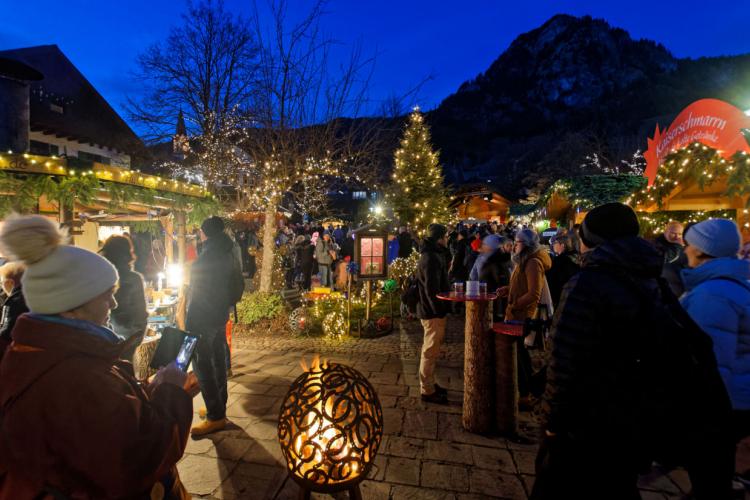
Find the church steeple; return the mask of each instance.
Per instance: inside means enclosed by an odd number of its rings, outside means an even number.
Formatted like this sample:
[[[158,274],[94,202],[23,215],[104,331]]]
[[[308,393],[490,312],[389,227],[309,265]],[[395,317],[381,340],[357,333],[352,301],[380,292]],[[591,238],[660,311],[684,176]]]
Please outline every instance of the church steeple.
[[[187,136],[186,128],[183,111],[180,108],[177,121],[176,134],[178,136]]]
[[[190,148],[186,128],[183,111],[180,109],[177,120],[176,132],[172,139],[172,152],[175,159],[184,160],[187,153]]]

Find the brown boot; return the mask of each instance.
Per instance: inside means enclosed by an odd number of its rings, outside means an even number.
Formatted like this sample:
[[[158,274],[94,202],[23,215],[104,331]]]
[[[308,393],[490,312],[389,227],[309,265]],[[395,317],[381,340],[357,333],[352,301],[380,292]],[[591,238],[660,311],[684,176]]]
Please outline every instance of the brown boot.
[[[207,420],[195,426],[191,430],[191,436],[196,437],[202,436],[223,430],[227,424],[227,418],[217,420]]]

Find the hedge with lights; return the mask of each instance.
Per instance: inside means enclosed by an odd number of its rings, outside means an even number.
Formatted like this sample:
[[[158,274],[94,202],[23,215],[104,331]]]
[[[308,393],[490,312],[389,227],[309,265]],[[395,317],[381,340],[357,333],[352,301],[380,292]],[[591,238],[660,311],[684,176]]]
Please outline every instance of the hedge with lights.
[[[573,207],[588,210],[605,203],[622,201],[636,191],[645,187],[647,182],[645,177],[639,175],[625,174],[618,175],[589,175],[558,180],[545,192],[537,203],[538,208],[545,207],[552,196],[556,194],[569,200]]]
[[[729,197],[750,195],[750,156],[744,151],[735,153],[728,159],[722,157],[716,149],[699,143],[694,143],[689,146],[672,152],[666,156],[664,163],[660,166],[652,186],[642,188],[626,201],[638,210],[640,205],[656,203],[657,207],[661,209],[666,198],[681,184],[688,182],[695,182],[701,191],[715,182],[719,179],[725,178],[727,187],[723,195]]]

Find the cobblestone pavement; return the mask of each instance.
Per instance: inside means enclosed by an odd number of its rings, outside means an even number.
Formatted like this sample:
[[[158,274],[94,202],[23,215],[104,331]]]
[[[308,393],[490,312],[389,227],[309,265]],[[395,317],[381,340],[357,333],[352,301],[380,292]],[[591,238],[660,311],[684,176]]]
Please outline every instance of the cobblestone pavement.
[[[230,381],[228,414],[231,424],[227,430],[200,440],[189,440],[185,456],[179,465],[181,479],[195,498],[220,499],[297,499],[299,489],[287,475],[276,435],[276,425],[281,401],[291,382],[301,373],[300,358],[320,354],[330,361],[346,363],[366,375],[378,391],[384,414],[384,439],[369,478],[360,485],[364,499],[474,499],[487,498],[526,499],[534,480],[535,445],[519,445],[501,438],[480,436],[466,432],[461,425],[463,345],[462,321],[451,318],[443,354],[438,366],[438,381],[449,389],[450,406],[424,404],[420,398],[417,375],[421,333],[418,322],[414,322],[386,337],[369,340],[348,340],[342,343],[325,342],[319,339],[292,338],[280,333],[235,340],[233,363],[234,376]],[[643,500],[680,499],[690,486],[683,471],[674,471],[668,476],[656,474],[641,479]],[[529,435],[536,435],[537,428],[527,415],[521,426]],[[199,421],[198,410],[204,405],[199,395],[195,402],[195,421]],[[313,498],[332,498],[325,495],[313,495]]]

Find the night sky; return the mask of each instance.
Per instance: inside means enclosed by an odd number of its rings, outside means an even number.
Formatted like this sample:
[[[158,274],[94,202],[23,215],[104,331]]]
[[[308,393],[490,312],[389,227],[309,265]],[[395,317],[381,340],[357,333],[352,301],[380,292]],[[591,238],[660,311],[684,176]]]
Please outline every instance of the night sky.
[[[591,15],[627,30],[635,38],[648,38],[661,42],[679,58],[750,53],[750,39],[747,35],[750,2],[743,0],[714,0],[709,3],[693,0],[606,1],[596,0],[494,1],[450,0],[332,0],[323,27],[345,47],[359,41],[366,53],[377,53],[377,63],[371,87],[372,110],[378,109],[382,100],[393,94],[402,94],[429,75],[434,78],[423,86],[417,102],[425,109],[434,107],[461,84],[484,70],[520,34],[538,26],[555,14]],[[131,76],[136,56],[148,46],[165,38],[170,27],[179,22],[185,3],[180,0],[148,0],[102,1],[88,0],[0,0],[0,49],[56,43],[112,105],[127,119],[122,107],[126,96],[138,94],[138,85]],[[228,10],[248,13],[250,9],[250,0],[225,0]],[[305,1],[291,1],[292,5],[305,6]]]

